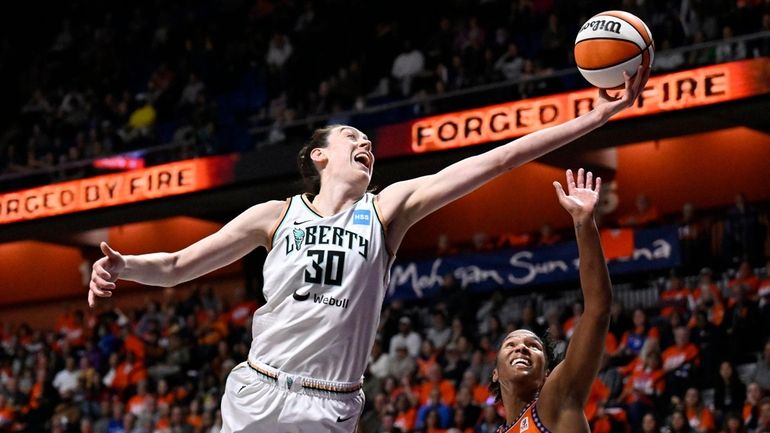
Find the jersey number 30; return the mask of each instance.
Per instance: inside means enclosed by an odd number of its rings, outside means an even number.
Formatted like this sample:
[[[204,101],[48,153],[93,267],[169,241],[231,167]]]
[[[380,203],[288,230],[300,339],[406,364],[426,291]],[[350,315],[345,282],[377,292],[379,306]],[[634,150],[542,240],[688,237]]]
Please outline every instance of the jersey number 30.
[[[341,286],[344,271],[345,251],[321,250],[312,250],[307,250],[307,255],[313,259],[309,266],[305,271],[305,282],[319,284]]]

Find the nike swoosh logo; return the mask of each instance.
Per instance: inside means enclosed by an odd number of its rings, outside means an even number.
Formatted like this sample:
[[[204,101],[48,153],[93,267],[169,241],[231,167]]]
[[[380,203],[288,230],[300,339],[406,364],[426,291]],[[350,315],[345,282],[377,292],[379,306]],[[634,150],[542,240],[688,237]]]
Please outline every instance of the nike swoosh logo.
[[[341,423],[339,422],[344,422],[354,417],[352,416],[346,418],[342,418],[338,416],[336,422]]]
[[[293,298],[297,301],[304,301],[308,299],[309,299],[310,295],[309,291],[307,294],[302,295],[298,294],[296,290],[295,290],[293,294]]]
[[[294,225],[299,225],[304,224],[312,220],[298,221],[295,220],[294,223]]]

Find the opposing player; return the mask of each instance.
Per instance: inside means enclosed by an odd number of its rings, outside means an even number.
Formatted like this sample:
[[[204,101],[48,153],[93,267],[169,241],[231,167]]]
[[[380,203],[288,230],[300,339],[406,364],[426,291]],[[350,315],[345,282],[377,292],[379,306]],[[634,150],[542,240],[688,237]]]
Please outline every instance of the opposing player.
[[[365,134],[350,126],[331,126],[317,130],[298,156],[300,171],[309,184],[309,192],[283,201],[271,201],[250,207],[217,232],[177,252],[123,256],[102,242],[103,257],[94,264],[88,302],[93,305],[96,297],[110,297],[118,278],[158,286],[175,286],[233,262],[261,245],[269,251],[264,267],[264,295],[268,301],[253,314],[253,340],[247,360],[233,369],[229,376],[222,402],[223,432],[353,432],[363,406],[362,377],[375,335],[392,259],[408,229],[425,216],[472,191],[501,174],[545,154],[603,125],[609,118],[631,105],[644,87],[650,71],[639,69],[633,78],[626,76],[626,87],[616,99],[601,90],[596,108],[576,119],[527,136],[448,166],[436,174],[392,184],[376,195],[367,192],[374,163],[371,143]]]
[[[499,429],[498,433],[518,433],[527,430],[532,433],[543,433],[590,432],[588,422],[584,414],[584,407],[590,390],[599,368],[609,324],[612,289],[600,242],[599,234],[593,216],[599,194],[601,179],[597,177],[595,185],[591,172],[586,173],[581,168],[575,177],[571,171],[567,171],[567,193],[558,182],[554,182],[559,202],[572,216],[578,245],[580,282],[584,298],[584,311],[571,338],[564,360],[550,372],[548,366],[547,347],[539,337],[530,331],[522,329],[511,332],[503,341],[497,355],[496,367],[493,371],[492,383],[504,405],[507,424]]]

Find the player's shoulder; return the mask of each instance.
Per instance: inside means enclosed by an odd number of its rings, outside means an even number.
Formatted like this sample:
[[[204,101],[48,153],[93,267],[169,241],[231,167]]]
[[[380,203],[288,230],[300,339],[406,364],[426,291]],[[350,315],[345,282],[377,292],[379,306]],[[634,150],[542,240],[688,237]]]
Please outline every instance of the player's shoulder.
[[[269,224],[282,216],[288,207],[289,203],[289,199],[284,200],[272,200],[253,205],[241,213],[235,220],[248,221],[250,225],[252,224],[259,224],[263,222]]]

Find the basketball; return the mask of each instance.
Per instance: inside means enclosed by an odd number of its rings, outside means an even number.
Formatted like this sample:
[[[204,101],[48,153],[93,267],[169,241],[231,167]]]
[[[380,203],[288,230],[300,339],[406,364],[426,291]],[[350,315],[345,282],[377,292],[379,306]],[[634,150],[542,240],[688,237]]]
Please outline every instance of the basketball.
[[[622,11],[606,11],[591,17],[580,29],[575,40],[574,55],[578,69],[582,75],[588,82],[597,87],[607,89],[620,87],[624,85],[623,70],[631,75],[635,74],[640,64],[649,67],[653,64],[654,56],[654,44],[650,30],[642,20],[632,14]]]

